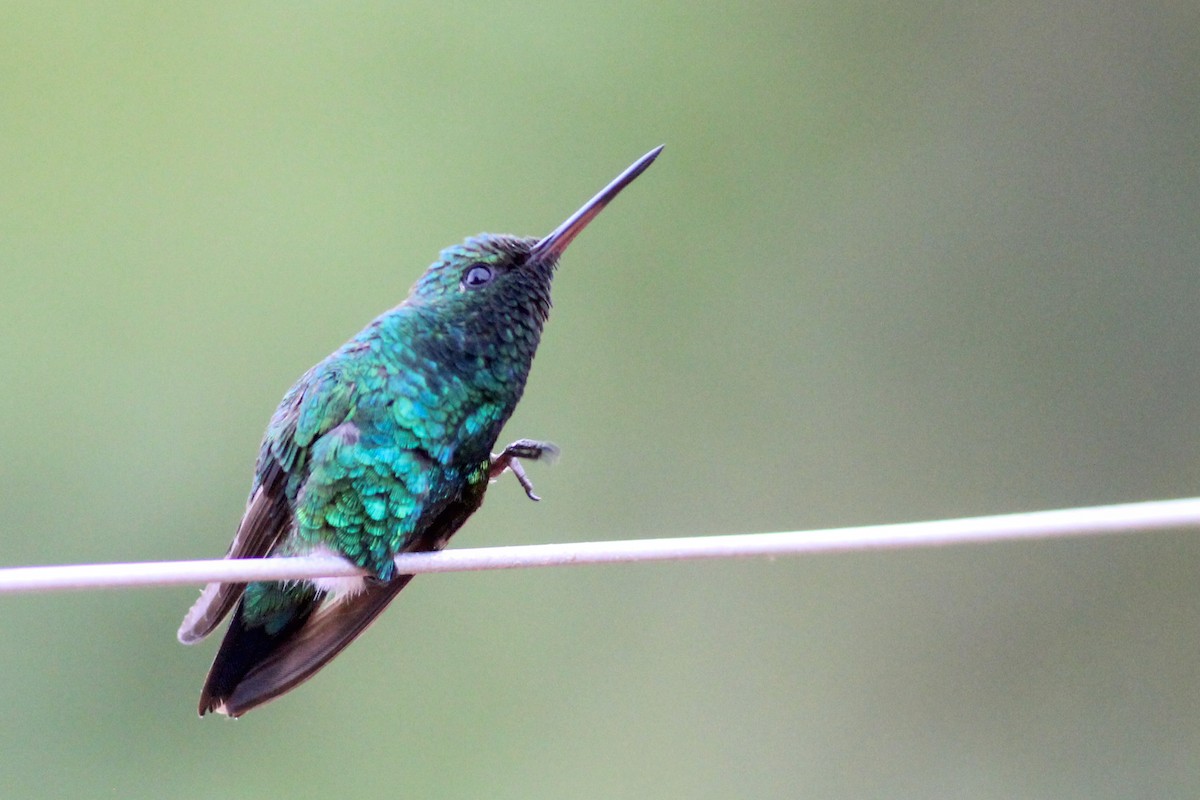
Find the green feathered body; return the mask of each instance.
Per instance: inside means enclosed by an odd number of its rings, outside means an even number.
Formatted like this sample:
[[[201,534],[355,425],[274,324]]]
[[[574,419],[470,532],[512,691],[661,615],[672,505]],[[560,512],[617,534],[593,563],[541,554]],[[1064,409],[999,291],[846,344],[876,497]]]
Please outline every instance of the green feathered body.
[[[521,397],[549,305],[548,271],[472,304],[457,291],[457,273],[448,288],[437,271],[438,266],[500,262],[534,243],[509,237],[481,237],[446,251],[407,302],[377,318],[349,342],[307,372],[286,395],[271,420],[260,451],[252,496],[277,466],[287,475],[283,490],[296,524],[276,552],[281,555],[303,555],[318,549],[336,552],[386,582],[394,575],[394,556],[430,534],[429,526],[451,502],[477,507],[487,486],[491,452],[503,426]],[[247,621],[278,614],[283,601],[277,594],[306,593],[304,587],[253,583],[247,590],[243,613]],[[435,531],[447,539],[453,531]]]

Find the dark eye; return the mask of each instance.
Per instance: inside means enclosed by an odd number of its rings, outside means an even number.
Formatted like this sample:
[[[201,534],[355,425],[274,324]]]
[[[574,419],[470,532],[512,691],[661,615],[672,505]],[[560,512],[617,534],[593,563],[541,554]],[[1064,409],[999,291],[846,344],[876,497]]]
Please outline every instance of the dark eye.
[[[462,280],[462,284],[464,288],[473,289],[485,286],[491,282],[494,277],[494,273],[491,267],[483,264],[475,264],[468,269],[465,273]]]

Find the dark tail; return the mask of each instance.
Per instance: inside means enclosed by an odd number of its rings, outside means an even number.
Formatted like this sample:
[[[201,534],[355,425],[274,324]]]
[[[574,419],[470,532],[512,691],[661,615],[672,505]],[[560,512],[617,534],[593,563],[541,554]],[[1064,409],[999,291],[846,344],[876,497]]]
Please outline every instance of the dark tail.
[[[245,626],[240,602],[207,677],[199,702],[199,715],[212,711],[236,717],[285,693],[313,675],[363,632],[413,576],[403,575],[386,582],[367,580],[364,591],[342,599],[306,604],[279,630],[269,634],[266,627]]]
[[[259,665],[266,661],[303,627],[317,605],[314,601],[299,607],[292,619],[280,630],[270,634],[264,626],[247,625],[244,620],[244,598],[238,604],[204,684],[199,703],[199,712],[201,716],[210,711],[228,714],[227,701],[235,692],[239,684]]]

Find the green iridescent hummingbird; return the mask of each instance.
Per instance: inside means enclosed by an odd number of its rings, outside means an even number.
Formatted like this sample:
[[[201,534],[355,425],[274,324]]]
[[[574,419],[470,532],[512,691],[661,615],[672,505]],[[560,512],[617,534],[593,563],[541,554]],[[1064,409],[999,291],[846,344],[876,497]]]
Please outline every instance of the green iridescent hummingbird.
[[[440,550],[480,505],[490,481],[512,470],[531,499],[538,499],[519,462],[555,455],[554,445],[521,439],[494,456],[491,449],[521,397],[551,304],[551,283],[560,255],[580,231],[658,156],[661,145],[637,161],[549,235],[541,239],[484,234],[442,251],[400,305],[382,315],[306,374],[288,391],[270,421],[260,449],[247,508],[226,558],[334,554],[366,570],[366,577],[208,585],[185,618],[177,636],[188,645],[210,634],[232,609],[233,617],[201,691],[199,713],[213,711],[236,717],[294,688],[329,662],[373,621],[413,576],[394,574],[397,553]]]

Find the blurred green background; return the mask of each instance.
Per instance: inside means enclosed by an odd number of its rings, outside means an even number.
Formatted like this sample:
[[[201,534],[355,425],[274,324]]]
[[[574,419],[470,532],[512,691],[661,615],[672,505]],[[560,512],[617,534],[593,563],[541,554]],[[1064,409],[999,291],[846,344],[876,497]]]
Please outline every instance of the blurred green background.
[[[456,547],[779,530],[937,518],[1194,495],[1200,478],[1200,4],[1174,3],[379,4],[5,4],[0,10],[0,428],[4,565],[218,557],[240,518],[260,434],[280,395],[302,371],[400,298],[441,247],[481,231],[544,234],[642,152],[665,141],[664,156],[571,247],[555,287],[556,306],[524,400],[504,437],[547,437],[565,448],[558,467],[532,466],[541,505],[504,480],[454,543]],[[1200,795],[1200,540],[1183,534],[766,561],[642,565],[420,577],[369,633],[308,685],[237,722],[195,717],[195,700],[216,643],[182,648],[173,633],[199,587],[10,597],[0,600],[0,796],[7,797],[974,798],[1180,798]]]

